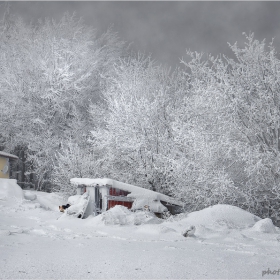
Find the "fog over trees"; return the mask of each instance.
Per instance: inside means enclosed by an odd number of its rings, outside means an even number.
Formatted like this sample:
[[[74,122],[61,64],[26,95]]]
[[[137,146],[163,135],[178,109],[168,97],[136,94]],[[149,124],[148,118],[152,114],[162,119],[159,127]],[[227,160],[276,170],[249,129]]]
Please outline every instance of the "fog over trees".
[[[147,188],[170,195],[184,202],[187,211],[196,210],[219,203],[225,203],[238,206],[262,217],[270,217],[277,221],[280,198],[280,59],[272,44],[255,40],[253,34],[244,34],[245,47],[240,48],[238,43],[230,47],[235,57],[230,59],[224,56],[214,57],[187,50],[189,61],[181,61],[180,67],[173,71],[161,67],[149,56],[131,52],[128,45],[111,29],[101,35],[93,28],[85,25],[73,15],[65,14],[59,22],[48,19],[42,20],[35,25],[28,24],[10,14],[8,9],[0,24],[0,99],[0,150],[19,155],[24,171],[21,181],[22,186],[32,185],[39,190],[64,192],[70,195],[74,191],[68,183],[71,177],[107,177]]]

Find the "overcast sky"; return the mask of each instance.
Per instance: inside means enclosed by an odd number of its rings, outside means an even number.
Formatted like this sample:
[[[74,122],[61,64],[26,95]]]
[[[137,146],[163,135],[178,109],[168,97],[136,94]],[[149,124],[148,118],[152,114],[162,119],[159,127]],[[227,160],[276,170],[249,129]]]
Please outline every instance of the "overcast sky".
[[[216,55],[221,53],[229,55],[230,51],[227,43],[244,42],[243,32],[254,32],[257,39],[261,40],[266,38],[269,43],[275,37],[275,46],[280,52],[280,2],[196,2],[176,2],[172,1],[156,2],[129,1],[121,2],[94,1],[86,2],[77,1],[49,2],[45,1],[35,2],[24,2],[11,2],[11,11],[29,21],[35,21],[39,18],[51,17],[57,19],[61,18],[64,12],[68,11],[71,13],[75,11],[78,17],[83,17],[86,24],[90,25],[104,33],[109,26],[114,25],[114,29],[122,40],[133,43],[134,49],[147,54],[151,54],[154,59],[165,65],[175,66],[185,54],[186,48],[195,51],[209,53]],[[0,15],[3,15],[4,2],[1,2]]]

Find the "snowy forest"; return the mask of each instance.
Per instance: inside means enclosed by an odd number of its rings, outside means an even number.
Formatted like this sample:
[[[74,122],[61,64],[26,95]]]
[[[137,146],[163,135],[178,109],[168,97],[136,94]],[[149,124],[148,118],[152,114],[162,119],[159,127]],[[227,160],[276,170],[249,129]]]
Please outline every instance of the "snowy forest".
[[[24,188],[30,186],[38,190],[63,192],[71,196],[74,190],[69,183],[72,177],[109,178],[143,187],[169,195],[183,202],[187,211],[199,210],[220,203],[237,206],[261,217],[269,217],[275,221],[280,204],[280,59],[272,43],[256,40],[253,33],[244,35],[244,41],[228,46],[232,51],[232,58],[221,54],[217,57],[188,50],[174,71],[160,65],[149,56],[131,51],[129,42],[123,42],[112,28],[102,34],[73,15],[65,14],[60,21],[45,19],[35,24],[29,24],[7,12],[0,24],[0,89],[0,150],[17,155],[20,159],[13,168],[22,174],[19,184]]]

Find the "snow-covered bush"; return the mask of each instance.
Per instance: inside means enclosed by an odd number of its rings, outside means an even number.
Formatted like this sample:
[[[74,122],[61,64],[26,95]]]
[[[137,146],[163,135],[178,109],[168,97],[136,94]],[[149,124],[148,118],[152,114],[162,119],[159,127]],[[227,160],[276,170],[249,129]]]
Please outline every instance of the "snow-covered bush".
[[[7,201],[12,203],[14,201],[22,201],[24,197],[23,191],[22,190],[20,186],[18,185],[16,180],[8,179],[4,179],[0,178],[0,199],[3,201]]]

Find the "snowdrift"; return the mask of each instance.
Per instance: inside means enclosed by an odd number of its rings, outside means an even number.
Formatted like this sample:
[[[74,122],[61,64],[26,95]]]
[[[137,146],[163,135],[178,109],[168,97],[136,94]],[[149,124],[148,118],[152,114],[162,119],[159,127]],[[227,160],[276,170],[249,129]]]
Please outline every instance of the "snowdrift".
[[[265,233],[275,233],[277,232],[277,228],[273,225],[272,220],[268,218],[265,218],[255,223],[255,224],[252,228],[253,231]]]
[[[33,191],[36,195],[37,199],[35,200],[34,201],[39,203],[41,207],[47,210],[55,211],[59,211],[58,210],[59,205],[61,205],[65,203],[65,198],[61,195],[63,194],[55,193],[47,193],[39,191]]]
[[[278,228],[274,226],[270,219],[262,219],[246,211],[234,206],[219,204],[206,208],[202,210],[193,212],[188,214],[184,213],[176,216],[170,217],[167,221],[162,224],[165,226],[174,229],[182,234],[187,229],[192,226],[196,226],[196,230],[194,236],[205,239],[214,238],[229,238],[234,242],[239,239],[246,238],[243,236],[251,235],[258,232],[265,233],[275,233],[280,232]]]
[[[202,210],[190,213],[185,213],[173,216],[166,220],[157,218],[152,212],[136,210],[137,211],[130,211],[125,207],[118,205],[111,209],[95,217],[91,216],[86,219],[82,222],[75,221],[76,219],[70,218],[71,223],[83,224],[90,227],[109,226],[143,226],[142,230],[138,227],[137,231],[163,233],[173,233],[182,236],[182,233],[191,226],[196,226],[195,236],[207,237],[214,233],[225,234],[232,230],[238,231],[247,230],[258,233],[277,233],[279,229],[275,227],[270,219],[262,219],[246,211],[234,206],[219,204]],[[0,179],[0,202],[8,207],[14,204],[21,205],[21,209],[26,208],[40,208],[52,211],[59,212],[58,206],[67,203],[65,198],[61,194],[55,193],[48,193],[37,191],[27,190],[23,190],[17,185],[16,180],[6,179]],[[81,196],[73,196],[68,198],[68,202],[74,206],[67,211],[72,212],[81,204],[78,203]],[[60,216],[67,221],[66,212]],[[140,200],[136,200],[141,206],[144,202]]]
[[[202,225],[218,229],[219,228],[224,229],[222,228],[235,229],[243,229],[251,227],[258,221],[260,220],[260,218],[246,211],[234,206],[228,205],[219,204],[204,209],[199,211],[193,212],[187,215],[183,221],[187,224],[192,224],[197,226]]]
[[[37,195],[32,191],[27,190],[23,191],[24,193],[24,198],[27,200],[33,201],[33,200],[37,199]]]
[[[261,278],[271,267],[271,271],[279,265],[280,235],[280,230],[272,224],[271,219],[261,219],[239,208],[227,205],[217,205],[199,211],[172,216],[166,220],[155,217],[153,213],[146,211],[131,211],[124,207],[119,205],[96,217],[91,216],[85,219],[79,219],[59,212],[58,205],[67,204],[67,199],[56,193],[46,193],[29,190],[24,192],[13,180],[0,179],[0,227],[1,253],[7,261],[0,263],[1,277],[7,279],[37,278],[70,279],[114,278],[127,279],[174,279],[197,278],[202,279]],[[183,233],[191,226],[195,226],[196,230],[193,235],[184,237]],[[78,202],[79,197],[72,197],[70,202]],[[68,265],[73,259],[77,260],[75,265]]]
[[[27,201],[31,202],[33,203],[28,206],[32,205],[36,208],[40,207],[46,209],[44,210],[58,211],[58,206],[64,203],[66,201],[61,194],[55,193],[48,193],[39,191],[27,190],[22,190],[20,186],[18,185],[16,180],[12,179],[0,179],[0,201],[12,208],[14,204],[25,206],[23,205],[27,205]]]
[[[17,186],[17,181],[13,179],[0,179],[0,200],[9,201],[15,201],[15,199],[21,201],[24,197],[23,192],[20,186],[18,184]]]
[[[87,225],[97,226],[108,225],[139,225],[149,223],[153,223],[157,224],[160,223],[160,219],[156,217],[153,213],[149,212],[141,211],[137,211],[133,212],[129,210],[129,209],[125,207],[120,205],[116,205],[116,206],[101,214],[95,217],[90,218],[87,223]]]

